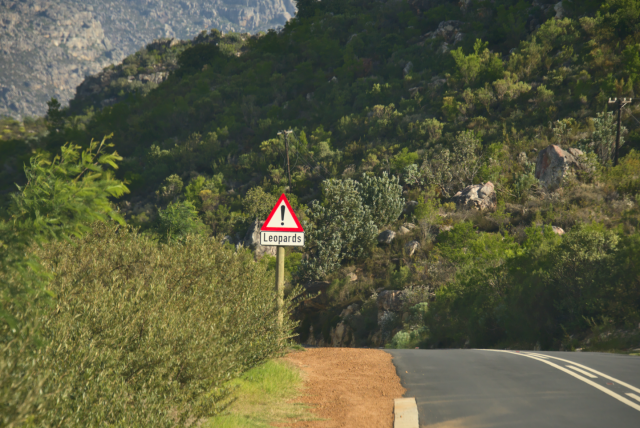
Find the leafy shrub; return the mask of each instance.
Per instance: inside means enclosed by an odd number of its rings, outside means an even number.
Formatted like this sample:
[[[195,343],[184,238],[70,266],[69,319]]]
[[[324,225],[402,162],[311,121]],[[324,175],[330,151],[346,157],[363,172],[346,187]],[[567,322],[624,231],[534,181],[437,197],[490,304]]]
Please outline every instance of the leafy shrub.
[[[35,251],[51,275],[50,287],[55,294],[55,306],[41,306],[38,311],[29,310],[23,317],[35,317],[41,322],[43,347],[36,353],[9,353],[2,365],[14,364],[13,371],[23,382],[2,382],[4,392],[14,393],[16,398],[39,376],[40,403],[27,418],[31,426],[184,426],[188,417],[201,418],[218,414],[230,392],[223,384],[280,352],[293,325],[285,318],[283,330],[277,328],[272,289],[273,277],[246,252],[236,253],[215,241],[195,236],[175,245],[162,245],[129,229],[98,224],[87,237],[71,243],[46,245]],[[15,286],[19,278],[16,274],[2,278]],[[4,407],[3,417],[14,408]]]
[[[164,180],[160,188],[156,191],[156,195],[159,200],[165,202],[169,202],[175,200],[180,194],[184,186],[182,179],[176,174],[172,174]]]
[[[303,279],[321,279],[336,269],[344,259],[356,259],[362,256],[373,246],[378,230],[373,220],[371,208],[363,203],[363,199],[359,191],[361,187],[356,181],[349,179],[341,180],[331,179],[323,182],[323,203],[314,200],[307,214],[311,223],[306,228],[308,245],[309,258],[302,263],[299,271]]]
[[[307,214],[311,224],[307,228],[309,258],[301,263],[299,272],[302,279],[312,280],[321,279],[336,269],[343,260],[355,260],[367,254],[373,246],[378,232],[378,228],[396,220],[401,213],[404,205],[401,187],[396,176],[389,178],[385,172],[382,177],[363,176],[360,183],[350,179],[340,180],[332,179],[323,181],[323,203],[313,202]]]
[[[482,165],[481,151],[482,147],[479,136],[474,131],[461,131],[451,140],[451,149],[436,147],[432,149],[422,165],[427,185],[431,187],[437,186],[444,196],[448,197],[467,185],[472,184]]]
[[[623,194],[631,195],[640,194],[640,153],[632,149],[629,154],[620,160],[619,164],[617,166],[610,169],[607,174],[607,181],[613,185],[617,191]]]
[[[399,178],[393,176],[389,178],[385,171],[381,177],[363,175],[358,190],[362,198],[363,203],[371,209],[372,218],[377,227],[381,228],[396,220],[402,212],[405,200],[402,196],[402,188],[399,184]]]
[[[201,70],[205,65],[210,63],[220,55],[220,50],[216,44],[210,43],[200,43],[202,44],[197,44],[185,50],[179,55],[178,60],[179,69],[178,74],[181,76],[187,74],[192,74]]]
[[[592,135],[592,148],[598,156],[603,164],[605,164],[609,161],[613,160],[615,148],[615,143],[617,131],[616,120],[612,112],[602,112],[597,114],[596,118],[592,119],[594,128]],[[624,145],[624,139],[622,135],[626,129],[623,125],[621,127],[620,146]]]
[[[243,200],[243,209],[248,218],[252,220],[256,219],[264,221],[276,203],[277,199],[274,195],[266,193],[259,185],[249,190],[246,194]]]
[[[442,253],[450,260],[459,263],[469,263],[474,260],[475,265],[458,272],[455,283],[438,290],[434,305],[427,315],[432,344],[448,346],[470,340],[472,346],[495,346],[504,341],[515,341],[532,344],[538,341],[544,349],[558,347],[565,334],[574,334],[589,328],[586,319],[608,317],[617,325],[636,325],[639,320],[640,286],[638,279],[638,266],[632,255],[639,247],[640,237],[637,233],[624,238],[598,224],[575,226],[563,236],[556,235],[548,225],[544,228],[531,227],[526,230],[527,239],[519,249],[512,241],[491,240],[481,243],[485,238],[468,236],[469,230],[463,228],[447,238],[452,249]]]
[[[104,149],[114,146],[105,138],[100,142],[92,141],[84,151],[74,145],[63,145],[61,153],[52,159],[41,153],[34,155],[25,170],[28,180],[18,193],[11,195],[11,202],[7,210],[11,221],[0,220],[0,409],[2,426],[18,426],[28,422],[36,426],[48,409],[54,406],[60,392],[59,385],[51,381],[52,370],[59,370],[55,365],[43,366],[49,363],[43,346],[48,343],[42,333],[43,321],[40,315],[45,311],[54,311],[51,298],[56,295],[46,287],[50,277],[40,264],[30,245],[81,236],[91,230],[87,223],[114,219],[124,225],[124,221],[109,203],[109,197],[118,197],[128,191],[122,182],[114,178],[112,172],[103,168],[110,166],[116,168],[116,161],[123,159],[116,153],[103,153]],[[40,425],[53,425],[53,422]]]
[[[205,229],[204,225],[198,216],[198,213],[194,205],[189,201],[170,203],[166,208],[158,210],[158,224],[157,229],[162,241],[180,240],[184,239],[187,235],[204,233]]]

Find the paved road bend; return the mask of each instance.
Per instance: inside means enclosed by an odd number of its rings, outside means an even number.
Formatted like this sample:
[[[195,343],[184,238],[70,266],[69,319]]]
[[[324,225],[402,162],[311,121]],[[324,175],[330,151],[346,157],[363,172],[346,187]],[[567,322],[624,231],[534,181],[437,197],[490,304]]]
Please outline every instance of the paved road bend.
[[[420,427],[447,428],[503,427],[622,428],[640,428],[640,357],[598,353],[509,351],[487,350],[459,350],[389,350],[403,385],[407,390],[405,396],[416,398],[419,413]]]

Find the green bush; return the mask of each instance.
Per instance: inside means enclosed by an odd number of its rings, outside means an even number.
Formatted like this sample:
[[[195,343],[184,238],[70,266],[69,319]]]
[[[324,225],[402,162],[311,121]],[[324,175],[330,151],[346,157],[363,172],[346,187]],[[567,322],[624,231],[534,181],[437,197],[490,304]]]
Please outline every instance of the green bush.
[[[13,350],[2,364],[13,364],[14,381],[3,380],[4,393],[13,392],[16,398],[3,403],[3,416],[11,417],[10,411],[18,409],[23,387],[36,387],[42,391],[38,404],[27,417],[30,426],[183,426],[188,417],[201,418],[217,414],[231,391],[223,387],[225,383],[280,352],[293,325],[286,316],[282,331],[277,326],[272,288],[273,276],[247,252],[236,253],[216,241],[196,236],[185,239],[182,244],[162,245],[127,228],[100,224],[85,238],[66,243],[48,244],[35,251],[51,276],[50,288],[55,295],[55,306],[32,307],[22,316],[37,318],[42,326],[41,339],[45,345],[34,354],[9,344]],[[3,280],[15,285],[19,275],[6,275]],[[40,384],[32,383],[38,375]]]
[[[440,243],[448,243],[449,249],[441,251],[448,259],[466,268],[458,269],[455,282],[437,291],[437,298],[426,317],[433,345],[448,346],[461,346],[467,338],[473,347],[494,346],[507,341],[533,344],[539,341],[544,349],[557,348],[566,334],[574,334],[590,328],[586,320],[606,317],[619,326],[636,326],[640,319],[640,298],[639,265],[635,261],[640,244],[640,235],[621,236],[599,224],[585,225],[579,224],[562,236],[556,235],[549,226],[527,228],[527,240],[520,246],[509,240],[487,240],[484,233],[476,238],[469,234],[470,229],[456,226]]]
[[[315,200],[307,214],[311,222],[307,229],[310,257],[301,263],[299,273],[302,279],[311,280],[322,279],[336,269],[343,260],[356,260],[367,254],[373,246],[378,232],[378,228],[386,225],[398,218],[403,208],[402,188],[398,183],[399,179],[395,177],[389,178],[385,172],[382,177],[374,177],[363,175],[361,183],[350,179],[341,180],[331,179],[323,182],[323,204]]]
[[[331,179],[323,182],[323,204],[315,200],[307,214],[311,222],[305,229],[307,234],[309,258],[301,263],[299,271],[302,279],[314,280],[323,278],[337,268],[344,259],[356,259],[362,256],[373,246],[378,230],[373,220],[370,207],[364,205],[359,189],[360,184],[350,179],[341,180]]]
[[[384,172],[381,177],[363,175],[358,189],[364,204],[370,208],[373,221],[379,229],[394,221],[399,217],[403,210],[405,201],[402,195],[402,188],[399,184],[399,178],[393,176],[388,178],[388,173]]]
[[[191,234],[199,234],[204,232],[206,228],[198,216],[198,213],[194,205],[189,201],[170,203],[166,209],[160,209],[158,212],[158,225],[157,230],[161,240],[165,242],[173,240],[181,240]]]

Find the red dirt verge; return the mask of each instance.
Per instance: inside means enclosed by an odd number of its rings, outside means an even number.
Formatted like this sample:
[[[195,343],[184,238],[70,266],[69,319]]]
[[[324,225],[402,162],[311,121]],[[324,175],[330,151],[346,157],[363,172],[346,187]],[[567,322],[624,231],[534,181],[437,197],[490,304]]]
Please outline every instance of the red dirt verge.
[[[289,354],[285,358],[303,370],[305,374],[305,385],[301,396],[297,401],[310,406],[312,412],[323,420],[298,422],[286,426],[298,428],[336,428],[340,427],[361,428],[393,428],[393,399],[402,397],[406,390],[402,387],[390,354],[380,350],[345,348],[315,348]]]

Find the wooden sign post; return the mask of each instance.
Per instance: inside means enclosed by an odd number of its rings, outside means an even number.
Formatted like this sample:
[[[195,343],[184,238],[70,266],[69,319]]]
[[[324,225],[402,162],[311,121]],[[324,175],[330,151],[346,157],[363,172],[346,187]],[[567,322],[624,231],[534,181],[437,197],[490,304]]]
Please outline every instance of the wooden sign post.
[[[285,195],[286,194],[282,194],[261,228],[260,235],[260,244],[264,246],[277,246],[276,281],[276,305],[278,313],[278,325],[282,327],[283,317],[282,309],[284,304],[285,260],[285,246],[304,246],[304,231],[297,217],[293,211]]]

